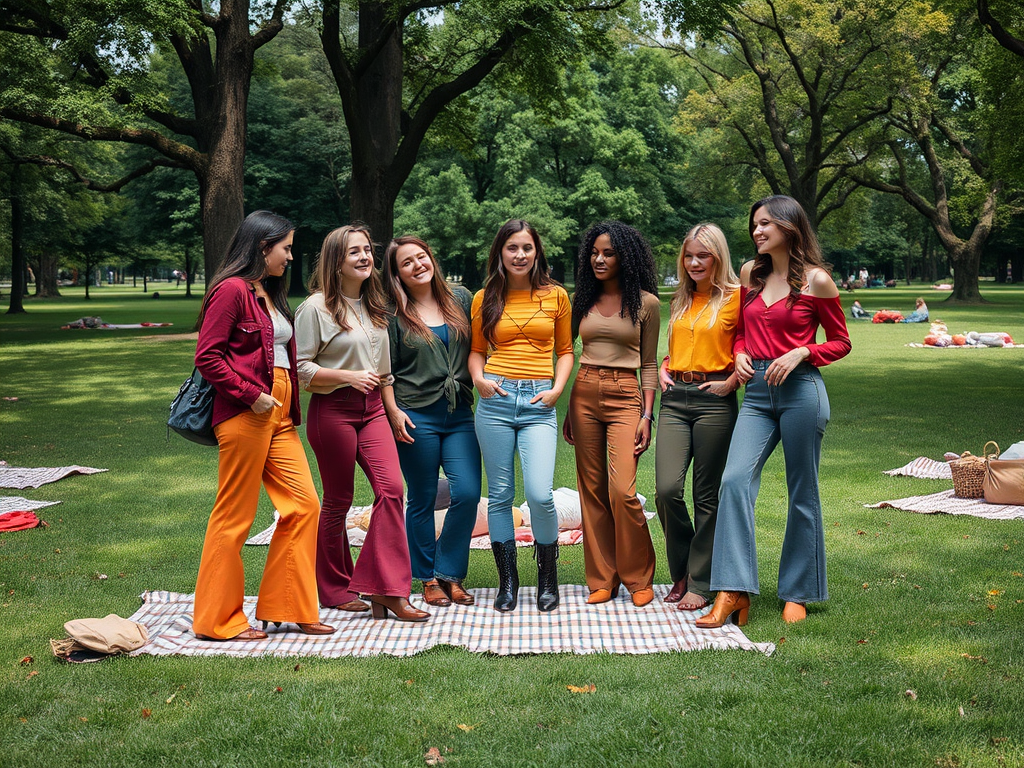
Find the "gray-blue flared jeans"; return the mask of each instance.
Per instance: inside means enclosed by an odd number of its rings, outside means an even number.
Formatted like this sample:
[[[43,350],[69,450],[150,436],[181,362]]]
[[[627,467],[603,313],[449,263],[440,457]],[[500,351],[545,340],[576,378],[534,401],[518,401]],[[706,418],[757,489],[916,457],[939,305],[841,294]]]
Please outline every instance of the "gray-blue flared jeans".
[[[800,603],[824,601],[828,598],[822,512],[818,483],[821,443],[830,415],[829,402],[820,371],[805,362],[793,370],[782,386],[768,386],[763,375],[771,360],[754,360],[755,375],[746,385],[744,398],[735,427],[720,490],[711,579],[711,589],[759,593],[754,510],[764,464],[780,441],[783,445],[789,502],[788,515],[779,569],[778,595],[781,600]]]

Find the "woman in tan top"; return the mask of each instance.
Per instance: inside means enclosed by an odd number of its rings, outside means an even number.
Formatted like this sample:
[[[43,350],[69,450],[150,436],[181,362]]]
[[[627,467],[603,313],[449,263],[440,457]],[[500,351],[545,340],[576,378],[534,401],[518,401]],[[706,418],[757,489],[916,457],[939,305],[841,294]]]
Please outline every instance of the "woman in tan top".
[[[404,520],[403,486],[395,440],[381,398],[380,387],[392,383],[385,297],[373,263],[373,247],[368,229],[355,225],[338,228],[326,236],[311,283],[312,295],[297,309],[295,322],[299,381],[313,395],[309,404],[307,435],[316,455],[324,490],[318,535],[316,573],[321,604],[354,613],[369,609],[358,595],[368,595],[375,618],[385,618],[389,610],[402,621],[425,621],[430,615],[409,605],[411,570]],[[347,535],[346,518],[353,499],[354,469],[358,461],[370,482],[375,498],[366,538],[357,562],[353,564]]]
[[[637,607],[651,603],[655,555],[643,510],[636,496],[637,460],[651,443],[651,424],[657,381],[657,347],[661,318],[654,261],[650,246],[637,230],[614,220],[596,225],[587,232],[580,246],[573,313],[573,327],[583,341],[581,364],[571,394],[569,413],[562,430],[566,440],[575,446],[577,478],[582,513],[585,572],[591,603],[604,603],[615,597],[620,583],[624,583]]]

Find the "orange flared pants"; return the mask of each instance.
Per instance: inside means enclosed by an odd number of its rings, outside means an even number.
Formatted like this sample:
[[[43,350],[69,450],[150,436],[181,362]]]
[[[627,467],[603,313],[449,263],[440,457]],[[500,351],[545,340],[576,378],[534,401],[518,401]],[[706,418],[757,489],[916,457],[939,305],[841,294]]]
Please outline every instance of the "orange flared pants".
[[[232,638],[250,626],[243,609],[245,582],[241,551],[256,515],[261,482],[280,515],[269,549],[258,594],[255,619],[276,622],[313,623],[319,620],[315,567],[317,530],[320,507],[305,452],[289,413],[291,398],[288,371],[277,367],[272,395],[284,405],[261,415],[246,411],[214,427],[219,443],[219,481],[217,497],[206,531],[196,589],[193,622],[193,633],[217,639]]]

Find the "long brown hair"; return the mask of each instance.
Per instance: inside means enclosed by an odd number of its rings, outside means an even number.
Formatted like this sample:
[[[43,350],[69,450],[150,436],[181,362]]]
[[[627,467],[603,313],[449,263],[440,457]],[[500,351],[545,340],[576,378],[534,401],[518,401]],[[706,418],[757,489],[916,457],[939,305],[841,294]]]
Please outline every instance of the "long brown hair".
[[[791,307],[801,294],[807,270],[814,267],[821,267],[829,271],[831,266],[824,263],[819,243],[805,211],[796,200],[789,196],[774,195],[754,203],[750,210],[748,226],[752,240],[755,227],[754,216],[757,210],[764,207],[772,221],[782,230],[787,240],[789,259],[787,280],[790,289],[786,307]],[[771,254],[756,253],[749,277],[750,287],[747,297],[747,302],[753,301],[764,288],[766,280],[772,269]]]
[[[363,224],[351,224],[332,230],[325,238],[308,285],[311,293],[319,291],[323,294],[325,306],[336,324],[344,331],[350,330],[351,326],[347,321],[347,306],[341,290],[341,266],[348,252],[350,238],[355,233],[362,233],[372,246],[373,242],[369,229]],[[360,286],[360,296],[373,325],[380,328],[387,327],[386,300],[377,270],[372,268],[370,275]]]
[[[535,256],[533,268],[530,273],[531,293],[543,287],[558,285],[548,274],[548,266],[539,234],[529,223],[521,219],[511,219],[498,230],[490,248],[487,267],[487,274],[482,305],[482,331],[484,338],[493,345],[495,329],[503,313],[507,297],[508,282],[502,260],[502,250],[505,242],[513,235],[526,229],[534,242]]]
[[[383,278],[385,292],[393,305],[397,316],[405,327],[431,344],[437,338],[420,317],[400,277],[397,259],[398,250],[405,245],[413,245],[423,250],[431,260],[433,271],[430,287],[434,299],[437,303],[445,322],[452,330],[457,338],[468,338],[470,328],[468,319],[456,300],[429,245],[420,238],[413,236],[401,236],[392,240],[387,247],[383,260]]]
[[[219,284],[232,277],[238,277],[248,282],[261,282],[275,309],[291,321],[293,314],[287,300],[287,284],[284,276],[271,276],[266,274],[266,253],[295,229],[295,225],[287,219],[267,210],[258,210],[249,214],[237,228],[223,261],[208,283],[195,328],[201,328],[208,302]]]

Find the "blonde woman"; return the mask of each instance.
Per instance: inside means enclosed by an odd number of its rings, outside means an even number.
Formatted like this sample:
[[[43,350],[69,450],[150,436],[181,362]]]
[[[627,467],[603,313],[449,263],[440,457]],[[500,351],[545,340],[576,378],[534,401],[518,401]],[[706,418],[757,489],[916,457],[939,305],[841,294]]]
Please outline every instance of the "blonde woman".
[[[672,301],[669,328],[669,354],[661,366],[661,399],[656,450],[656,506],[666,536],[666,553],[673,586],[664,599],[684,611],[705,608],[711,596],[710,581],[719,488],[738,411],[736,392],[739,385],[732,352],[740,314],[740,285],[731,265],[729,247],[721,228],[705,222],[687,232],[678,260],[678,287]],[[684,496],[685,477],[693,461],[693,518],[691,522]]]
[[[307,435],[316,455],[324,490],[318,535],[316,573],[321,604],[354,613],[372,609],[374,619],[385,619],[390,611],[400,621],[427,621],[429,614],[410,606],[411,569],[404,519],[403,488],[396,446],[380,390],[392,382],[385,297],[375,268],[371,233],[360,224],[337,228],[326,236],[311,283],[312,295],[296,310],[299,380],[312,395],[309,405]],[[353,499],[355,463],[363,469],[376,497],[366,538],[357,561],[353,564],[347,535],[346,518]],[[367,595],[370,606],[358,598],[360,594]]]

